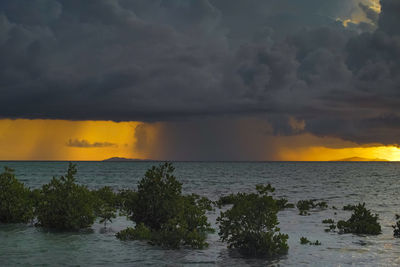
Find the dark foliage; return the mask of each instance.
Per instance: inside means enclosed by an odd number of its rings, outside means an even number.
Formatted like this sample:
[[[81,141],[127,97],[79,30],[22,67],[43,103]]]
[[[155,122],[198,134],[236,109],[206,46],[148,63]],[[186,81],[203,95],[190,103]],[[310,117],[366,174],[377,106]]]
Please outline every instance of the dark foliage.
[[[337,227],[335,223],[334,223],[332,219],[332,223],[329,224],[328,228],[325,229],[325,232],[333,232],[335,231]]]
[[[20,182],[16,179],[13,170],[9,168],[5,167],[5,171],[0,175],[0,223],[26,223],[32,220],[34,216],[34,200],[30,192],[29,188],[27,188]]]
[[[119,209],[121,213],[125,215],[132,214],[133,210],[132,209],[137,201],[137,196],[138,196],[137,192],[129,189],[124,189],[119,191],[119,192],[116,196],[116,207]]]
[[[317,202],[315,201],[317,200],[299,200],[296,205],[299,211],[299,215],[303,215],[303,216],[311,214],[308,212],[313,209],[316,211],[315,209],[319,209],[320,210],[328,208],[328,206],[326,202],[325,201]]]
[[[277,201],[267,194],[274,191],[271,185],[264,186],[260,185],[256,187],[258,193],[245,194],[247,193],[238,193],[235,198],[236,199],[232,207],[225,212],[221,212],[221,216],[216,219],[220,226],[220,230],[219,234],[222,240],[228,242],[228,247],[237,249],[244,255],[257,257],[268,256],[274,256],[287,253],[288,249],[287,240],[289,236],[279,233],[277,214],[279,210]]]
[[[317,240],[314,242],[312,242],[305,237],[301,237],[300,240],[300,244],[305,245],[307,244],[312,245],[321,245],[321,243]]]
[[[341,232],[345,233],[364,234],[377,235],[381,233],[381,227],[378,221],[378,214],[373,215],[369,210],[365,208],[365,203],[359,204],[354,208],[353,213],[350,219],[346,221],[341,220],[337,223],[337,227]]]
[[[226,196],[221,196],[217,202],[216,200],[216,204],[220,209],[223,206],[229,205],[233,205],[237,199],[237,195],[235,194],[230,194]]]
[[[400,215],[396,214],[395,217],[396,215],[396,225],[394,225],[392,226],[394,230],[393,229],[393,233],[394,237],[399,238],[400,238]]]
[[[174,218],[179,212],[180,207],[181,192],[182,184],[176,180],[173,174],[174,169],[172,164],[167,163],[163,165],[160,165],[158,168],[154,166],[145,173],[145,177],[139,182],[137,195],[137,199],[130,208],[131,213],[129,214],[131,219],[138,224],[142,223],[152,229],[156,230],[160,230],[164,224],[166,224],[169,220]]]
[[[49,184],[43,185],[38,196],[38,203],[36,211],[37,217],[37,226],[60,230],[77,230],[89,227],[94,223],[95,217],[95,199],[90,191],[86,187],[75,183],[76,166],[70,163],[66,177],[62,175],[59,179],[54,177]]]
[[[305,237],[301,237],[300,240],[300,244],[304,245],[310,243],[310,241]]]
[[[97,190],[93,190],[92,193],[94,197],[94,203],[95,213],[96,217],[100,217],[100,223],[104,223],[105,228],[107,223],[108,222],[112,222],[112,219],[116,218],[116,214],[118,205],[117,206],[118,202],[117,196],[110,187],[106,186]]]
[[[321,222],[324,224],[334,224],[334,220],[332,219],[326,219]]]
[[[296,206],[292,203],[288,203],[288,200],[284,198],[280,199],[277,199],[276,202],[279,210],[290,209],[288,208],[293,208]]]
[[[157,167],[153,167],[146,172],[145,176],[139,183],[137,192],[131,191],[123,191],[119,193],[118,201],[120,205],[126,213],[128,217],[136,223],[137,227],[127,229],[117,234],[117,237],[123,240],[140,240],[144,239],[149,240],[151,244],[155,244],[164,247],[176,249],[182,246],[188,246],[194,248],[203,248],[209,245],[206,242],[207,233],[212,230],[205,214],[207,211],[212,209],[212,202],[206,198],[194,194],[185,196],[181,194],[182,186],[176,179],[173,174],[174,169],[171,163],[166,163]]]
[[[347,211],[351,211],[355,210],[356,206],[357,205],[353,205],[349,204],[345,206],[344,205],[343,210]]]
[[[149,240],[153,239],[151,230],[142,223],[138,225],[134,228],[129,227],[121,231],[116,234],[117,238],[123,241],[134,240]]]
[[[235,203],[239,200],[238,195],[238,194],[230,194],[225,196],[221,196],[217,202],[216,200],[216,205],[220,208],[223,206],[236,204]],[[292,203],[288,203],[288,200],[284,198],[276,199],[276,203],[280,211],[288,208],[293,208],[296,206]],[[261,194],[268,192],[274,193],[275,189],[269,183],[265,188],[261,185],[256,185],[256,190]]]

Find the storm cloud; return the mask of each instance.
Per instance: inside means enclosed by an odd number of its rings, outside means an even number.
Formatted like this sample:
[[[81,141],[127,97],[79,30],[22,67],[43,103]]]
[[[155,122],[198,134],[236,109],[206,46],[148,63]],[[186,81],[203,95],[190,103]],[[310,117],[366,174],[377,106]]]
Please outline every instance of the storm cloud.
[[[400,0],[381,0],[382,12],[378,13],[368,0],[280,0],[90,0],[86,1],[68,0],[2,0],[0,6],[0,116],[6,118],[49,118],[53,119],[170,122],[172,129],[176,121],[187,121],[186,131],[196,119],[223,117],[235,118],[250,117],[267,122],[273,134],[292,135],[307,132],[320,136],[331,136],[362,143],[399,144],[400,122]],[[353,17],[357,14],[358,21],[349,21],[345,28],[340,20]],[[226,147],[232,147],[226,139]]]

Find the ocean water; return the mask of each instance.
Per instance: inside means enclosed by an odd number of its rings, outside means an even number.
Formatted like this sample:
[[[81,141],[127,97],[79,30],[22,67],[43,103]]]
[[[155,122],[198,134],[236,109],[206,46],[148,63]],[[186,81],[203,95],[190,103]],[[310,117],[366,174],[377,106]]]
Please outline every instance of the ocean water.
[[[185,193],[196,193],[217,200],[219,196],[235,192],[249,192],[254,190],[256,183],[271,183],[276,189],[276,196],[288,198],[290,202],[307,199],[318,199],[327,201],[330,207],[333,205],[339,208],[336,216],[333,209],[313,213],[309,216],[298,216],[298,209],[289,209],[279,213],[281,232],[288,234],[289,251],[287,255],[270,261],[263,259],[247,259],[227,249],[226,244],[220,241],[217,233],[209,235],[208,240],[210,247],[204,250],[191,250],[185,249],[173,251],[151,246],[143,242],[123,242],[115,239],[115,233],[133,224],[120,216],[105,231],[102,225],[95,223],[92,228],[78,233],[56,233],[26,225],[0,225],[0,266],[22,265],[27,266],[144,266],[148,265],[163,266],[262,266],[270,265],[295,266],[393,266],[400,265],[400,239],[393,238],[393,230],[391,226],[395,221],[395,214],[400,212],[400,163],[368,162],[359,163],[351,162],[303,163],[287,162],[253,163],[237,163],[175,162],[176,176],[182,182]],[[145,162],[78,162],[77,181],[91,188],[110,186],[116,190],[124,188],[136,188],[137,183],[149,167],[159,163]],[[326,233],[321,220],[331,218],[336,220],[349,218],[351,213],[340,209],[347,204],[356,204],[364,201],[372,211],[379,214],[383,233],[377,236],[359,236],[348,234]],[[50,181],[52,177],[64,174],[68,166],[68,162],[0,162],[0,166],[8,166],[14,168],[18,178],[31,188],[37,188]],[[303,236],[322,242],[321,246],[300,245],[299,239]],[[214,227],[219,210],[207,214]]]

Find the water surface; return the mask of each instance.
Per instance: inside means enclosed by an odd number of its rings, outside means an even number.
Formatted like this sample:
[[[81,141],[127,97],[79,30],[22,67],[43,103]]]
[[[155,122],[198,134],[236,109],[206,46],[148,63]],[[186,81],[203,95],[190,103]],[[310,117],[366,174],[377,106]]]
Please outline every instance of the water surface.
[[[324,232],[323,218],[346,219],[352,214],[338,209],[336,216],[333,209],[314,213],[309,216],[299,216],[297,209],[290,209],[279,213],[281,231],[289,235],[289,254],[273,261],[246,259],[226,249],[226,244],[219,241],[217,233],[208,236],[209,248],[204,250],[186,250],[172,251],[150,246],[143,242],[121,242],[114,237],[116,232],[133,224],[122,217],[117,218],[106,231],[98,222],[89,230],[78,233],[56,233],[24,225],[0,225],[0,266],[25,265],[68,265],[141,266],[145,265],[192,266],[264,266],[268,264],[274,265],[305,266],[344,266],[348,265],[381,266],[400,265],[400,239],[393,238],[391,225],[395,222],[394,214],[399,213],[400,163],[375,162],[371,163],[339,162],[316,163],[274,162],[265,163],[193,162],[176,162],[176,177],[182,182],[185,193],[196,193],[216,200],[219,196],[240,191],[253,191],[256,184],[263,183],[271,183],[276,189],[276,195],[287,198],[292,202],[313,198],[327,201],[330,207],[333,205],[340,208],[344,205],[366,202],[368,208],[379,214],[383,232],[380,236],[357,236],[349,234],[343,235]],[[130,188],[135,189],[138,182],[148,168],[157,163],[145,162],[78,162],[77,181],[91,188],[97,188],[108,185],[115,189]],[[0,162],[0,166],[8,166],[15,169],[17,177],[31,188],[37,188],[50,181],[52,177],[64,174],[68,166],[67,162]],[[300,245],[299,240],[302,235],[313,241],[317,239],[322,242],[321,246],[308,246]],[[218,215],[218,210],[208,214],[213,226]]]

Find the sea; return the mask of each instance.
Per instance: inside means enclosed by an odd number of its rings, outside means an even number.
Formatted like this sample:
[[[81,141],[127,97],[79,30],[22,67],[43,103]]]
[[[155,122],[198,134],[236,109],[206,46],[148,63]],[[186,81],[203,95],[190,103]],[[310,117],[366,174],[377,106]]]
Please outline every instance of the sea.
[[[134,224],[121,215],[105,228],[98,221],[89,229],[79,232],[54,232],[24,224],[0,224],[0,266],[250,266],[400,266],[400,239],[394,238],[392,225],[395,224],[395,214],[400,212],[400,163],[392,162],[174,162],[176,176],[183,185],[184,194],[195,193],[216,200],[221,196],[238,192],[253,192],[257,184],[271,184],[276,188],[275,197],[286,197],[292,204],[300,200],[315,199],[328,202],[329,209],[312,213],[308,216],[300,216],[296,208],[284,210],[279,213],[280,231],[289,235],[289,250],[287,255],[273,259],[255,259],[247,258],[227,248],[227,244],[219,240],[216,220],[220,212],[219,208],[207,215],[216,232],[208,236],[209,248],[202,250],[183,249],[179,250],[168,250],[153,246],[141,241],[120,241],[114,236],[117,232]],[[160,162],[76,162],[78,171],[76,180],[92,189],[109,186],[116,190],[129,188],[136,189],[138,181],[143,177],[146,170]],[[365,202],[367,207],[379,215],[379,222],[382,227],[382,235],[370,236],[326,232],[322,220],[331,218],[335,220],[348,219],[352,212],[342,210],[343,205],[360,203]],[[15,169],[17,178],[31,188],[38,188],[50,181],[53,176],[65,175],[69,162],[0,162],[0,167],[7,166]],[[304,236],[313,241],[318,240],[323,244],[319,246],[301,245],[299,239]]]

